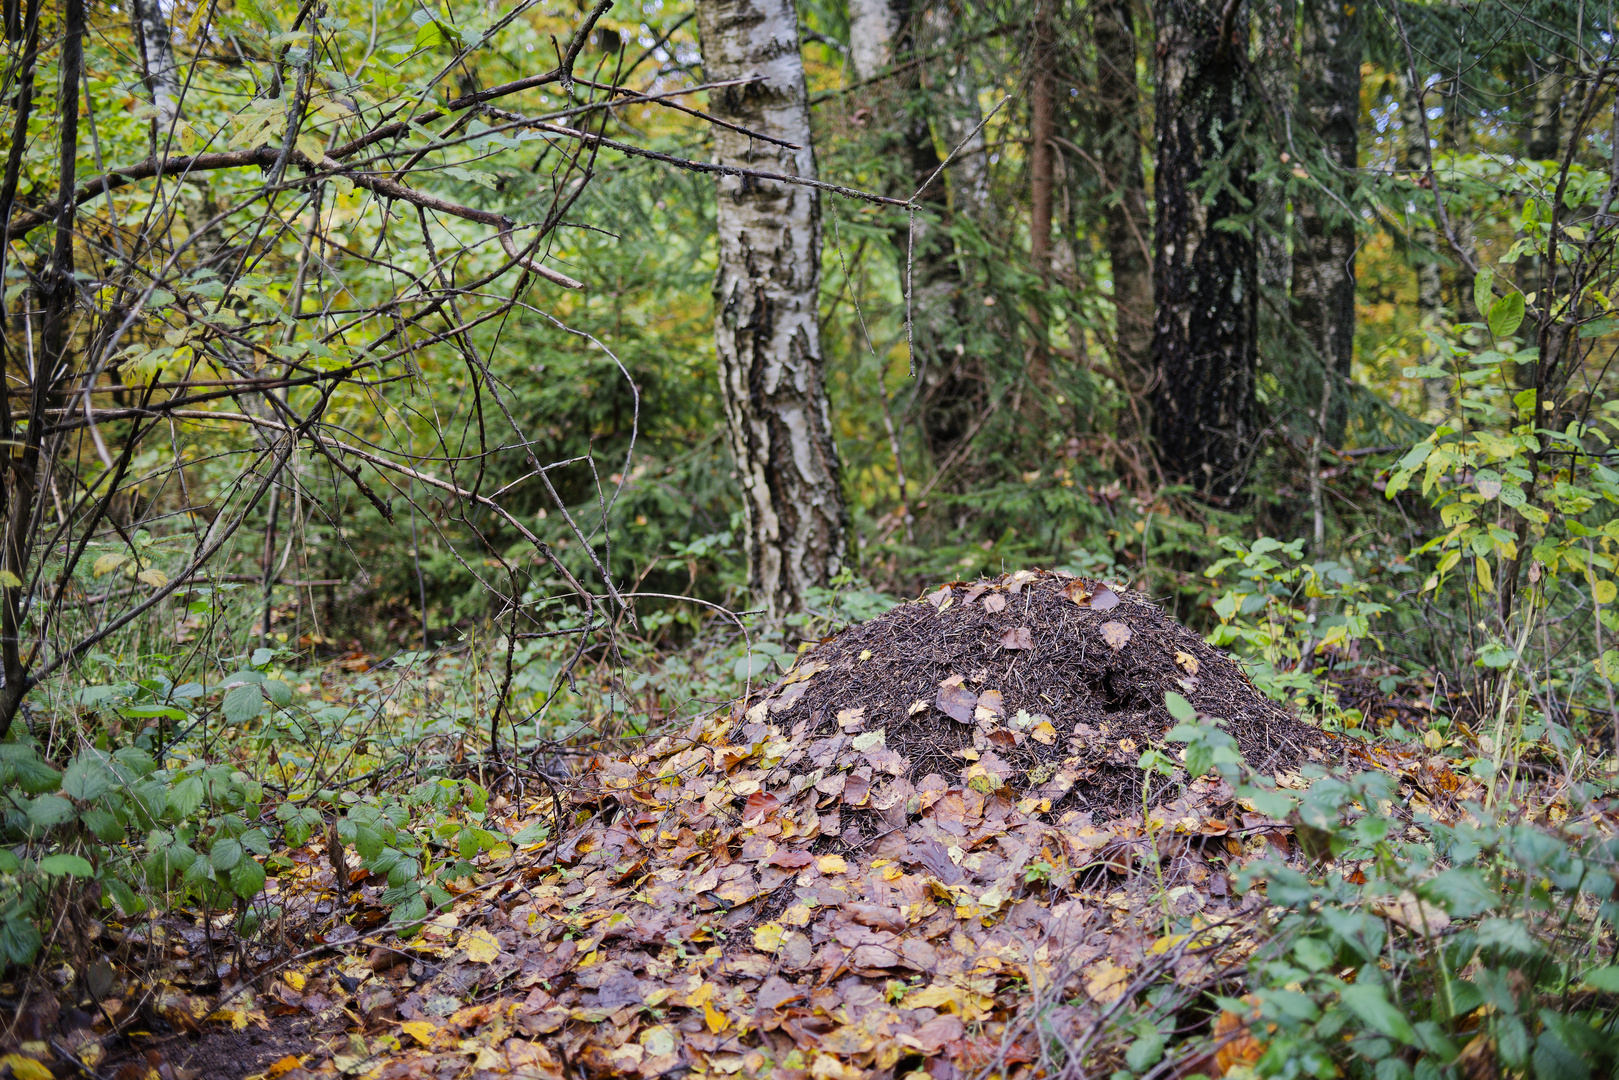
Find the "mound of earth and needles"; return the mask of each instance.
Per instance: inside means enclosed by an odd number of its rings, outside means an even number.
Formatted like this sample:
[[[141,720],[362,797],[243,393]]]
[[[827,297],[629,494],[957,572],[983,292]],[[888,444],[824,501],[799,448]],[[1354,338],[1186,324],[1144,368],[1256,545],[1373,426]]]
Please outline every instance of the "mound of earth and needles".
[[[1027,571],[973,584],[953,584],[809,648],[777,683],[632,752],[596,756],[563,789],[565,825],[551,842],[504,854],[416,933],[401,939],[387,926],[326,936],[338,956],[304,960],[273,979],[259,1000],[325,1017],[328,1035],[314,1052],[288,1057],[270,1071],[278,1076],[662,1076],[670,1074],[820,1077],[1050,1073],[1058,1056],[1122,1060],[1141,988],[1160,982],[1186,1003],[1222,982],[1253,950],[1262,893],[1236,894],[1234,871],[1262,854],[1298,860],[1291,828],[1209,766],[1219,760],[1302,787],[1297,769],[1338,756],[1333,740],[1261,696],[1233,662],[1139,596],[1094,581]],[[1191,770],[1179,742],[1187,720],[1215,736]]]

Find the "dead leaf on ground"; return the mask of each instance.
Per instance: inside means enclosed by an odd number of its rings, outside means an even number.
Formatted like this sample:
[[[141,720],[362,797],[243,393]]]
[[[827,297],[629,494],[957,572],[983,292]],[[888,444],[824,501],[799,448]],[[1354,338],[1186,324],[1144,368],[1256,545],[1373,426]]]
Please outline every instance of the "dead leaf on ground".
[[[960,685],[941,687],[936,700],[937,708],[953,719],[964,724],[973,723],[975,710],[979,697]]]
[[[1193,654],[1177,649],[1174,655],[1175,661],[1189,676],[1195,676],[1199,669],[1199,661]]]
[[[1028,650],[1034,648],[1031,629],[1025,625],[1009,629],[1002,634],[1000,641],[1002,648],[1008,650]]]
[[[1115,651],[1121,650],[1131,639],[1134,634],[1126,624],[1116,621],[1112,621],[1101,624],[1099,630],[1103,640]]]
[[[1005,609],[1007,602],[1006,595],[996,592],[983,597],[982,603],[984,610],[988,613],[999,613]]]
[[[1091,599],[1089,605],[1092,610],[1099,611],[1108,611],[1120,605],[1120,598],[1111,590],[1104,587],[1097,592]]]

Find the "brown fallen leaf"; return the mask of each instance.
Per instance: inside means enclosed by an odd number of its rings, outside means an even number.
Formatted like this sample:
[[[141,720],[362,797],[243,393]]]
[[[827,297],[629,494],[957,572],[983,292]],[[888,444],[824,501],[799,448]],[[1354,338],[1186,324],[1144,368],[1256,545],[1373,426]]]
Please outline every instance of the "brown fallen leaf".
[[[1174,654],[1175,662],[1190,676],[1195,676],[1198,672],[1200,664],[1198,659],[1194,655],[1178,649]]]
[[[1099,630],[1104,641],[1115,651],[1119,651],[1131,640],[1133,633],[1129,627],[1121,622],[1112,621],[1101,624]]]
[[[948,585],[942,587],[936,592],[928,595],[925,599],[936,609],[942,611],[953,599],[952,589]]]
[[[1065,585],[1062,590],[1063,595],[1079,606],[1085,606],[1091,597],[1091,592],[1086,582],[1082,579],[1076,578]]]
[[[1091,598],[1089,606],[1094,611],[1107,611],[1118,606],[1121,602],[1118,596],[1110,589],[1102,588]]]
[[[1031,629],[1025,625],[1009,629],[1002,634],[1000,641],[1002,648],[1008,650],[1029,650],[1034,648]]]
[[[959,685],[941,687],[936,700],[936,707],[950,717],[963,724],[971,724],[974,719],[974,711],[978,701],[977,695]]]
[[[984,610],[988,613],[997,613],[1004,610],[1007,604],[1006,595],[996,592],[983,597],[982,602]]]
[[[744,810],[744,821],[763,818],[778,809],[781,804],[780,799],[775,795],[761,791],[756,791],[748,796]]]
[[[814,858],[808,851],[796,850],[778,849],[765,860],[768,865],[790,869],[801,869],[810,865]]]

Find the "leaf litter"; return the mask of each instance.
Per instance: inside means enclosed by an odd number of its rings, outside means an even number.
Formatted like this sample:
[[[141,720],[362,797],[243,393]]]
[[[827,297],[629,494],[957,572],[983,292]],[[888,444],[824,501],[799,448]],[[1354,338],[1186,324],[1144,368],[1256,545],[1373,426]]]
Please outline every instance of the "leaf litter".
[[[325,955],[269,977],[258,993],[272,1013],[309,1013],[323,1024],[325,1038],[264,1074],[294,1080],[310,1076],[420,1077],[774,1076],[784,1078],[1038,1076],[1047,1071],[1050,1040],[1036,1037],[1034,1017],[1076,1046],[1094,1045],[1147,985],[1166,980],[1192,995],[1229,976],[1254,950],[1263,891],[1237,896],[1231,881],[1241,865],[1267,854],[1302,860],[1291,826],[1245,805],[1219,776],[1144,776],[1136,757],[1165,743],[1167,690],[1225,722],[1249,766],[1299,788],[1298,767],[1343,756],[1335,741],[1262,696],[1233,662],[1138,595],[1062,575],[1023,571],[988,582],[953,584],[809,648],[776,684],[631,753],[599,753],[564,788],[566,827],[550,842],[478,856],[483,872],[414,935],[402,938],[365,913],[365,899],[325,937]],[[1130,631],[1116,646],[1104,636],[1109,622]]]

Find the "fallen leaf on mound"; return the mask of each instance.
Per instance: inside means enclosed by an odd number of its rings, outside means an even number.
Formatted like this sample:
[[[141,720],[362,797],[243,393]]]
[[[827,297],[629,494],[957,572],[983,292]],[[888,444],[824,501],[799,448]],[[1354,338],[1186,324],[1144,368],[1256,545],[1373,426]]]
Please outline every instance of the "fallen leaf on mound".
[[[1190,676],[1195,676],[1199,669],[1199,660],[1190,653],[1181,650],[1177,650],[1174,657],[1177,664]]]
[[[1120,598],[1110,589],[1102,588],[1091,598],[1089,606],[1093,611],[1108,611],[1120,605]]]
[[[1091,591],[1087,582],[1076,578],[1065,585],[1062,589],[1062,594],[1076,604],[1085,607],[1091,596]]]
[[[946,585],[933,594],[929,594],[926,599],[935,609],[942,611],[951,603],[953,596],[951,587]]]
[[[1028,650],[1034,648],[1031,630],[1026,625],[1009,629],[1002,634],[1000,642],[1003,649],[1012,650]]]
[[[982,601],[983,608],[988,613],[997,613],[1005,609],[1007,602],[1006,596],[997,592],[985,596]]]
[[[1110,647],[1116,651],[1120,650],[1132,639],[1133,633],[1127,625],[1121,622],[1112,621],[1101,624],[1099,630],[1103,639]]]
[[[466,934],[461,941],[469,962],[481,964],[491,963],[499,957],[501,950],[499,942],[489,931],[480,929]]]
[[[978,696],[959,685],[941,687],[936,700],[936,705],[938,709],[962,724],[971,724],[974,720],[974,712],[978,702]]]
[[[748,796],[744,811],[744,820],[761,819],[779,808],[780,800],[777,796],[761,791],[755,791]]]

